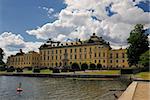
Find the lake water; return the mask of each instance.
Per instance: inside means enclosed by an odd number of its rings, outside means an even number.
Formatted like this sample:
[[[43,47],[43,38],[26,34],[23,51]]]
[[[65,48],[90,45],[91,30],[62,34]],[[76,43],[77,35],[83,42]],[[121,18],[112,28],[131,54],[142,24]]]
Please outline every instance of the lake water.
[[[125,82],[117,81],[88,81],[67,79],[59,78],[45,78],[27,77],[22,77],[4,76],[0,76],[0,100],[114,100],[115,98],[113,95],[114,91],[108,91],[111,89],[124,89],[128,86],[127,85]],[[16,93],[16,89],[18,86],[19,82],[23,83],[22,84],[23,91],[20,95]]]

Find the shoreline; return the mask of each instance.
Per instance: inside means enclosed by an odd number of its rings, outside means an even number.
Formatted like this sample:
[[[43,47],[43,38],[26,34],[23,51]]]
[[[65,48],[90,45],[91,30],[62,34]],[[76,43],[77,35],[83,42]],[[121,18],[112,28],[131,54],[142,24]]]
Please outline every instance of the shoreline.
[[[132,78],[124,77],[124,75],[116,74],[109,74],[111,75],[105,74],[101,74],[97,75],[91,74],[81,74],[77,73],[73,74],[59,73],[42,74],[40,74],[42,73],[1,73],[0,76],[10,76],[25,77],[44,77],[48,78],[46,77],[53,78],[64,78],[68,79],[81,80],[108,80],[123,79],[133,81],[137,81],[150,82],[150,80],[143,79],[139,78],[134,78],[136,77]]]
[[[0,76],[15,76],[30,77],[43,77],[58,78],[119,78],[122,76],[118,74],[114,75],[97,75],[83,74],[85,75],[81,74],[61,74],[57,73],[47,74],[34,73],[30,74],[24,73],[1,73]]]

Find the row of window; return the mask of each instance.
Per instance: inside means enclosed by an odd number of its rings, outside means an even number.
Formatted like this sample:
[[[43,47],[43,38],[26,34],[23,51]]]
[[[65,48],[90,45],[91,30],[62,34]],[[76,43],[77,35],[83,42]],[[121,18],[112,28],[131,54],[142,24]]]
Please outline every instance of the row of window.
[[[54,57],[55,57],[55,60],[58,60],[58,59],[64,59],[62,58],[62,55],[58,56],[56,55],[56,56],[47,56],[47,60],[50,60],[50,57],[51,57],[51,60],[54,60]],[[77,59],[77,55],[76,54],[75,55],[70,55],[70,58],[68,58],[68,56],[67,55],[64,55],[64,57],[65,59],[73,59],[74,58],[74,59]],[[87,59],[87,54],[85,54],[83,55],[81,54],[79,55],[79,57],[78,57],[79,59],[82,59],[83,58],[83,59]],[[96,58],[96,57],[100,57],[101,56],[100,53],[98,55],[95,53],[94,57]],[[43,57],[43,60],[46,60],[46,56]],[[92,55],[90,54],[89,57],[91,59],[92,58]],[[105,53],[103,53],[103,57],[105,57]],[[42,57],[41,57],[41,60],[42,60]],[[84,56],[82,57],[82,56]],[[83,57],[84,57],[84,58]]]
[[[70,52],[71,53],[73,53],[73,50],[75,54],[77,51],[78,49],[80,53],[81,52],[83,52],[81,51],[87,52],[87,48],[78,48],[80,49],[75,48],[73,49],[64,49],[65,51],[63,52],[68,53],[70,53],[68,52],[69,50]],[[51,53],[50,52],[50,51],[44,51],[43,50],[43,55],[46,55],[46,53],[47,52],[47,54],[53,54],[58,54],[58,51],[61,55],[62,51],[63,50],[52,50],[51,49]],[[92,52],[92,48],[89,48],[90,54]],[[95,50],[95,49],[94,48],[94,50]],[[55,52],[54,53],[54,51],[55,51]],[[42,52],[41,53],[42,55]]]
[[[17,57],[10,60],[13,62],[20,62],[27,61],[31,60],[31,59],[36,61],[37,60],[40,58],[36,57],[27,57],[21,58]]]
[[[24,62],[12,62],[9,64],[13,65],[17,65],[30,64],[34,64],[38,65],[38,63],[36,62],[31,62],[33,63],[27,62],[22,63]]]

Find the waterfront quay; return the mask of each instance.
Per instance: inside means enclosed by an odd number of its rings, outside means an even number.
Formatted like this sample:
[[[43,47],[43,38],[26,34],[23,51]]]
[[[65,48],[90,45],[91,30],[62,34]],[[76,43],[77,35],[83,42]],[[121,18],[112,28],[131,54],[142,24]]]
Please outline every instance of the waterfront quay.
[[[150,98],[150,93],[149,95],[150,91],[150,82],[137,81],[133,81],[135,82],[132,82],[124,92],[119,98],[118,100],[149,100]]]

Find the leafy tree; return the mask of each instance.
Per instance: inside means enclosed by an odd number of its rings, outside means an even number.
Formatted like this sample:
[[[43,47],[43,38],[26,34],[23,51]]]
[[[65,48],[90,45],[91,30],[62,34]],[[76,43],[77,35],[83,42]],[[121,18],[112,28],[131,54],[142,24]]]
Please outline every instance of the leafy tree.
[[[93,63],[91,63],[90,66],[90,70],[95,70],[96,69],[96,65]]]
[[[6,65],[2,65],[1,67],[0,65],[0,71],[3,71],[7,70],[7,69]]]
[[[33,71],[35,73],[40,73],[40,68],[34,68]]]
[[[140,56],[140,60],[139,63],[144,66],[148,71],[149,67],[150,62],[149,64],[150,58],[150,51],[149,50],[147,51]]]
[[[74,72],[75,74],[75,71],[79,71],[80,69],[79,65],[77,64],[79,63],[73,63],[71,67],[71,68]]]
[[[15,70],[16,69],[12,66],[8,67],[10,68],[7,68],[7,72],[14,72]]]
[[[4,65],[6,63],[3,62],[4,52],[2,48],[0,48],[0,65]]]
[[[139,24],[138,23],[130,33],[130,36],[127,40],[130,46],[129,46],[127,50],[127,54],[129,65],[130,66],[135,65],[133,66],[137,66],[141,53],[142,54],[148,50],[149,49],[148,46],[149,45],[148,42],[148,37],[145,33],[144,35],[145,31],[143,28],[143,25]]]
[[[102,66],[99,62],[97,65],[97,69],[99,70],[103,67]]]
[[[88,69],[88,65],[85,63],[84,62],[81,66],[81,70],[83,70],[84,71]]]

